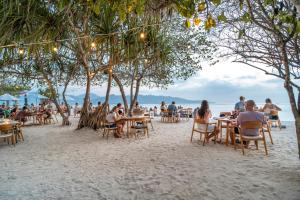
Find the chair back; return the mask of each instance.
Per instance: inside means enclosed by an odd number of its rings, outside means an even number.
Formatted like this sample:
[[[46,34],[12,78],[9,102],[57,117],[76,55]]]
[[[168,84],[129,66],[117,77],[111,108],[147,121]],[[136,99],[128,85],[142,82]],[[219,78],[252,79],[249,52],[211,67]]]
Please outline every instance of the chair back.
[[[132,114],[134,115],[132,116],[137,116],[144,115],[144,112],[146,112],[142,109],[133,109]]]
[[[243,122],[241,125],[241,128],[244,129],[259,129],[263,127],[263,125],[261,121],[245,121],[247,122]]]
[[[201,124],[207,124],[204,119],[199,118],[195,118],[194,121],[194,123]]]

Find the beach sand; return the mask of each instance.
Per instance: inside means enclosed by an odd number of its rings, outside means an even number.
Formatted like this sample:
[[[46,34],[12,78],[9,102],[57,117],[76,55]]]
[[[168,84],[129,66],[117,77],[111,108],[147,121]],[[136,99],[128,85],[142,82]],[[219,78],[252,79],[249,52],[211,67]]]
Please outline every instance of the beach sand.
[[[275,145],[271,145],[267,137],[269,156],[265,156],[262,143],[259,150],[246,150],[246,156],[241,155],[241,150],[211,142],[205,146],[198,144],[198,134],[192,144],[189,141],[192,125],[192,120],[175,124],[161,123],[158,118],[154,122],[155,131],[150,131],[150,139],[142,136],[138,139],[131,138],[117,139],[111,137],[107,140],[103,138],[101,133],[88,129],[75,131],[77,119],[72,118],[74,124],[69,127],[63,127],[58,124],[40,126],[24,127],[25,141],[18,144],[14,147],[1,142],[0,147],[0,199],[20,199],[24,200],[43,199],[224,199],[275,199],[300,200],[300,161],[298,157],[295,129],[293,122],[286,122],[287,128],[282,130],[274,129],[272,133]]]

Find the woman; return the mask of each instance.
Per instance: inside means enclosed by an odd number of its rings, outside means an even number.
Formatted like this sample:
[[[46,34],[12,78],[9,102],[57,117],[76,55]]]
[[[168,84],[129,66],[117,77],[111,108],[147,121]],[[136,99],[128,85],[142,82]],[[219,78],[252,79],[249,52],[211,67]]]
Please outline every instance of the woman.
[[[124,124],[116,122],[120,119],[118,112],[118,109],[116,105],[109,113],[106,117],[106,121],[109,123],[105,126],[108,128],[113,128],[117,127],[117,130],[114,136],[117,138],[121,138],[122,136],[121,131],[122,133],[123,127],[123,125]]]
[[[281,111],[281,107],[280,109],[277,105],[273,104],[272,103],[271,99],[269,98],[268,97],[265,101],[266,103],[263,108],[264,109],[262,109],[264,113],[268,116],[269,116],[269,119],[274,120],[279,120],[278,113],[278,111]]]
[[[209,137],[206,139],[209,139],[214,136],[218,134],[219,132],[219,131],[216,125],[210,124],[207,126],[207,123],[209,123],[209,120],[212,116],[211,112],[209,108],[208,102],[207,100],[203,100],[201,104],[201,106],[199,110],[198,111],[198,119],[200,119],[201,123],[202,124],[198,124],[198,128],[201,130],[205,131],[207,127],[207,131],[212,133],[211,134],[207,136]]]
[[[161,102],[161,107],[160,108],[162,112],[167,111],[167,107],[164,101]]]

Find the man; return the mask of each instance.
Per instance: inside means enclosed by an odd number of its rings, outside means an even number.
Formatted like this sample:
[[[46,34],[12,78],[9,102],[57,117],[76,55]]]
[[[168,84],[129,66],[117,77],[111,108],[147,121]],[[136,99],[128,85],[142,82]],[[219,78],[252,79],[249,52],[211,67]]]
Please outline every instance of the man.
[[[238,112],[244,112],[245,110],[245,97],[241,96],[240,97],[240,101],[235,104],[235,111]]]
[[[253,121],[259,121],[263,123],[266,123],[263,113],[258,112],[254,111],[255,103],[253,100],[248,100],[246,103],[246,111],[240,113],[237,119],[237,125],[238,127],[242,125],[244,122]],[[244,129],[246,130],[241,130],[243,131],[243,135],[248,136],[258,136],[259,134],[259,130],[257,129]]]
[[[168,107],[168,111],[172,114],[175,114],[177,111],[177,106],[175,105],[175,101],[173,101],[172,104],[171,103]]]

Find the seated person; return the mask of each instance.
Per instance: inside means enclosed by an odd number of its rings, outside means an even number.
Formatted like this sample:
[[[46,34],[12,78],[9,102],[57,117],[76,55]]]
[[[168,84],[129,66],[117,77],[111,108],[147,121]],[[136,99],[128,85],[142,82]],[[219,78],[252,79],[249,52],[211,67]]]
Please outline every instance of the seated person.
[[[235,109],[234,109],[237,113],[242,112],[246,111],[245,110],[245,97],[241,96],[240,97],[240,101],[235,104]]]
[[[162,101],[161,104],[160,108],[162,112],[167,111],[167,107],[164,101]]]
[[[158,116],[158,111],[156,106],[154,106],[153,113],[154,111],[154,116]]]
[[[199,124],[198,123],[198,127],[201,131],[205,131],[206,129],[206,123],[209,123],[209,120],[212,116],[211,112],[209,108],[209,105],[207,100],[203,100],[201,104],[201,107],[199,108],[197,118],[203,123]],[[210,125],[208,125],[207,130],[207,131],[212,133],[206,138],[209,139],[214,136],[218,134],[219,132],[219,130],[216,125],[212,124]]]
[[[278,113],[278,111],[281,111],[281,107],[280,109],[277,105],[273,104],[270,98],[267,98],[265,101],[266,103],[263,108],[262,111],[270,118],[268,119],[275,120],[279,120]]]
[[[124,116],[125,114],[124,108],[123,107],[121,103],[118,103],[117,106],[117,111],[119,115]]]
[[[109,123],[105,126],[108,128],[113,128],[117,127],[117,130],[114,136],[117,138],[121,138],[122,136],[121,132],[122,132],[123,127],[122,123],[120,123],[116,122],[118,121],[120,117],[118,117],[118,109],[116,105],[108,114],[106,117],[106,121]]]
[[[74,117],[78,114],[80,113],[81,109],[78,103],[76,101],[75,106],[73,112],[74,110]]]
[[[52,109],[46,109],[43,114],[44,119],[50,119],[52,117],[51,110]]]
[[[177,114],[177,107],[175,103],[175,101],[173,101],[172,104],[171,103],[168,107],[168,110],[170,115],[179,114],[178,112]]]
[[[237,126],[235,129],[235,133],[239,135],[239,131],[237,127],[241,126],[244,122],[253,121],[260,121],[263,123],[265,123],[265,118],[263,114],[264,113],[254,111],[255,103],[253,100],[248,100],[246,103],[246,111],[239,114],[238,118],[237,119]],[[242,130],[244,136],[258,136],[259,134],[259,130],[257,129],[244,129],[246,130]],[[248,145],[247,143],[246,145]]]
[[[27,108],[28,107],[24,106],[21,111],[19,111],[16,115],[15,119],[18,121],[22,122],[24,124],[27,120],[26,115],[27,117]]]
[[[13,106],[15,107],[10,111],[11,116],[13,116],[14,117],[17,113],[19,110],[18,105]]]
[[[136,102],[134,106],[133,105],[133,109],[140,109],[139,102]]]

